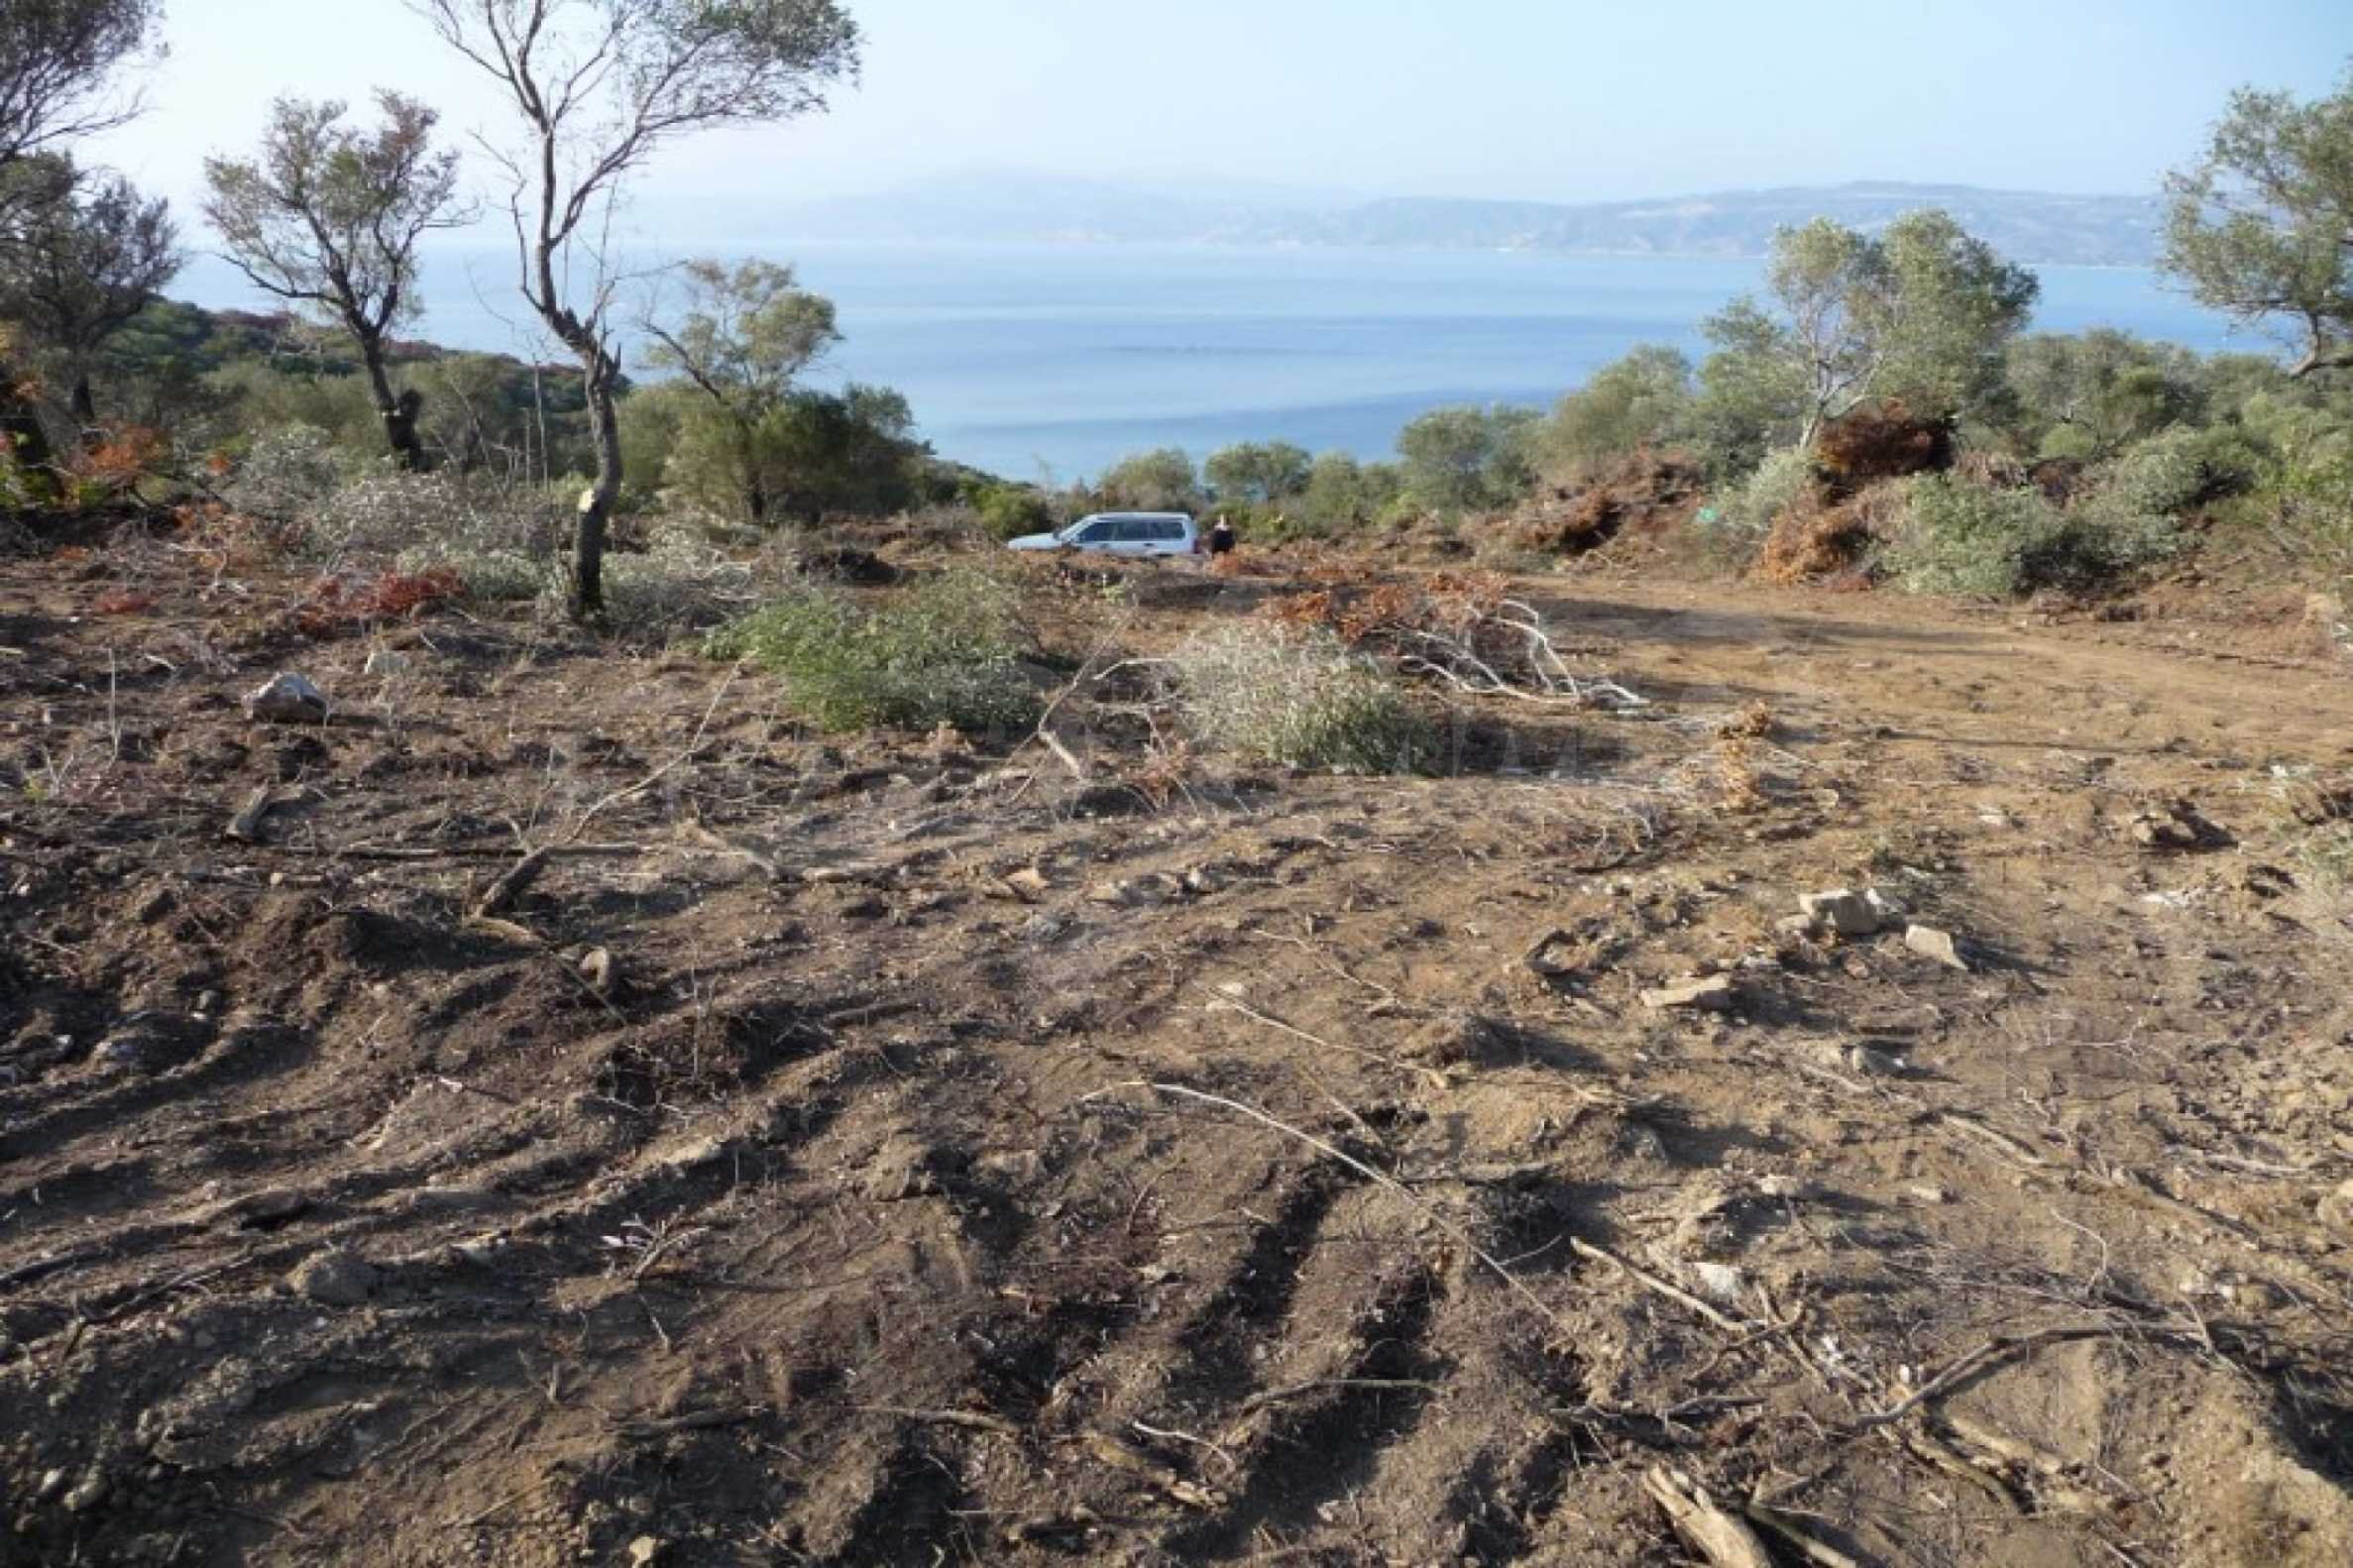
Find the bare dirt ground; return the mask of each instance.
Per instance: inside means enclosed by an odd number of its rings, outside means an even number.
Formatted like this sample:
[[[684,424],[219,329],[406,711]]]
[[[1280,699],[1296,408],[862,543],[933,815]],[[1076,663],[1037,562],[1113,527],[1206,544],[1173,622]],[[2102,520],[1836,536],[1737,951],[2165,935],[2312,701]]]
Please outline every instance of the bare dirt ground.
[[[2353,924],[2292,854],[2353,759],[2353,684],[2281,606],[2197,600],[2130,623],[1592,575],[1525,584],[1580,658],[1653,701],[1634,715],[1480,712],[1456,777],[1290,777],[1208,763],[1145,792],[1133,725],[1071,705],[1068,735],[1093,729],[1083,786],[1039,745],[806,735],[762,677],[444,615],[370,635],[305,641],[248,598],[161,573],[152,608],[96,616],[106,569],[0,562],[0,1562],[195,1564],[972,1563],[2341,1565],[2353,1558]],[[1956,968],[1907,939],[1790,932],[1799,894],[1865,887],[1956,941]],[[277,668],[308,671],[357,723],[258,727],[236,699]],[[1239,587],[1125,623],[1139,655],[1264,595]],[[527,889],[484,902],[523,841],[555,851]],[[1724,1010],[1653,1007],[1641,996],[1698,976]],[[1099,622],[1074,610],[1055,637],[1071,654]]]

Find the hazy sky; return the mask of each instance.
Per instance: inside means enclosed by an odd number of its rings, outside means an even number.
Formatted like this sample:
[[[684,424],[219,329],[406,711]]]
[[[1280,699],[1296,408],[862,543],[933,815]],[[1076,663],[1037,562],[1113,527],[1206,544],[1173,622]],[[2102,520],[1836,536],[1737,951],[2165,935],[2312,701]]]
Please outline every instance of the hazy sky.
[[[2231,87],[2250,82],[2311,94],[2331,86],[2353,50],[2353,5],[2346,0],[1971,0],[1929,6],[1874,0],[851,0],[867,38],[864,79],[822,118],[687,143],[659,171],[665,194],[778,197],[867,191],[978,165],[1218,187],[1243,181],[1322,191],[1578,200],[1868,178],[1947,181],[2072,191],[2141,190],[2193,154]],[[496,104],[399,0],[167,0],[171,55],[149,82],[153,113],[109,142],[104,155],[153,188],[185,199],[196,187],[203,154],[249,145],[275,93],[361,98],[381,84],[440,103],[453,127],[492,124]]]

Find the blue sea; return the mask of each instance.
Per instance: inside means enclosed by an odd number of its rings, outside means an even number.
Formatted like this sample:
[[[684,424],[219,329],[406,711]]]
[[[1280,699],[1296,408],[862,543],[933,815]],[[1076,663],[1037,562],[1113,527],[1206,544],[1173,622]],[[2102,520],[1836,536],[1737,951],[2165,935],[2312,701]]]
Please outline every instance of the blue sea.
[[[1174,444],[1200,456],[1232,441],[1273,439],[1384,458],[1404,422],[1439,404],[1500,401],[1546,405],[1634,343],[1663,340],[1700,353],[1699,320],[1761,280],[1759,262],[1445,251],[1109,246],[809,245],[790,254],[806,285],[835,299],[845,338],[821,377],[891,386],[909,396],[924,435],[941,455],[1010,477],[1060,482],[1094,475],[1126,453]],[[2045,268],[2039,327],[2053,331],[2112,326],[2201,349],[2267,350],[2136,269]],[[548,354],[514,292],[511,253],[444,250],[429,260],[419,336],[472,349]],[[174,290],[208,306],[266,306],[227,265],[207,257],[191,266]]]

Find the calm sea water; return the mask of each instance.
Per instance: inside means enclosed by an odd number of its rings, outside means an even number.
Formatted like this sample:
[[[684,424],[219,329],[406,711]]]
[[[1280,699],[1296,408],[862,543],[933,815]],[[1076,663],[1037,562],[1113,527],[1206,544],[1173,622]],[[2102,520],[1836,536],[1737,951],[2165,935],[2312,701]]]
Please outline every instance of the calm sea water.
[[[926,437],[942,455],[1012,477],[1063,480],[1094,474],[1127,452],[1176,444],[1200,455],[1235,440],[1278,438],[1371,458],[1389,455],[1401,424],[1446,402],[1548,402],[1638,341],[1667,341],[1698,352],[1697,321],[1760,280],[1756,262],[1392,250],[809,245],[793,254],[805,284],[836,299],[846,338],[828,373],[896,388],[909,396]],[[2039,326],[2058,331],[2109,325],[2202,349],[2266,347],[2163,288],[2151,273],[2126,269],[2046,268]],[[540,353],[512,291],[512,261],[505,253],[442,252],[430,261],[422,335],[459,347]],[[190,268],[178,286],[202,305],[262,303],[227,266],[207,257]]]

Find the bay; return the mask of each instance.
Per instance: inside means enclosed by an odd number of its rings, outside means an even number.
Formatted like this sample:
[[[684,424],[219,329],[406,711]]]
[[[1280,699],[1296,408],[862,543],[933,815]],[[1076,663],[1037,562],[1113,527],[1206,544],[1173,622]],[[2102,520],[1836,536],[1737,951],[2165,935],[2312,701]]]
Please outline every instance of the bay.
[[[1668,342],[1701,354],[1698,322],[1762,279],[1758,261],[1338,248],[811,244],[774,258],[794,262],[805,284],[836,300],[845,340],[817,379],[888,385],[909,396],[924,436],[941,455],[1013,478],[1061,482],[1093,475],[1129,452],[1178,445],[1198,457],[1233,441],[1280,439],[1373,459],[1391,455],[1398,430],[1415,415],[1445,403],[1548,403],[1638,342]],[[2268,351],[2270,346],[2171,291],[2145,269],[2039,268],[2044,289],[2036,327],[2063,332],[2108,325],[2201,350]],[[418,335],[453,347],[549,356],[514,292],[509,253],[446,248],[429,258]],[[172,290],[209,307],[266,308],[268,302],[223,262],[195,261]]]

